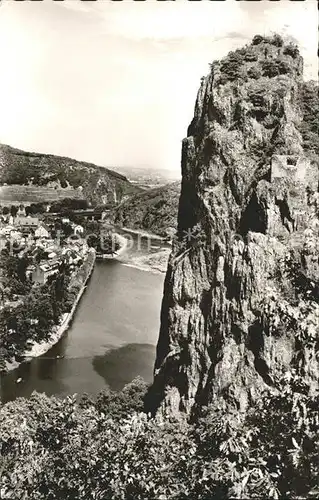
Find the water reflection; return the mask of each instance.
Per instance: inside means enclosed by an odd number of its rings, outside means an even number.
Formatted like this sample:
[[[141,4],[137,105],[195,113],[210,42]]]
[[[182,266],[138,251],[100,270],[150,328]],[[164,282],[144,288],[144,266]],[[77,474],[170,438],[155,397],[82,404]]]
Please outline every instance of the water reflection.
[[[81,300],[72,324],[67,334],[42,357],[33,359],[20,365],[17,369],[0,377],[0,400],[6,402],[20,396],[29,397],[33,391],[44,392],[48,395],[63,395],[86,392],[95,395],[108,384],[113,390],[119,390],[137,376],[142,376],[146,382],[151,382],[155,357],[155,346],[157,342],[164,275],[149,273],[125,266],[115,261],[97,262],[86,291]],[[21,383],[16,383],[19,378],[23,378]]]
[[[15,399],[17,397],[29,397],[33,391],[44,392],[49,395],[60,393],[67,394],[67,387],[61,379],[56,376],[58,372],[59,367],[56,359],[49,360],[47,359],[37,358],[29,362],[23,363],[15,370],[5,375],[1,376],[0,381],[0,394],[2,403]],[[18,379],[22,379],[20,383],[16,383]]]
[[[95,356],[92,361],[94,369],[99,375],[103,377],[108,386],[113,390],[118,391],[122,389],[126,384],[130,382],[139,375],[148,383],[152,381],[156,347],[154,345],[148,344],[127,344],[117,349],[113,349],[102,355]]]

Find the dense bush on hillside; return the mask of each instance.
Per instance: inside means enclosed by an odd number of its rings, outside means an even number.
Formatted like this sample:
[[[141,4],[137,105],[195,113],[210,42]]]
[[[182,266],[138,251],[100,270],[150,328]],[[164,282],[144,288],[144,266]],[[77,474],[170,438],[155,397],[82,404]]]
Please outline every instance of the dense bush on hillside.
[[[57,201],[49,202],[45,201],[36,203],[32,203],[25,207],[26,215],[44,214],[49,206],[49,213],[61,213],[67,215],[71,214],[75,210],[84,210],[89,208],[89,204],[87,200],[83,199],[73,198],[63,198]]]
[[[151,232],[166,236],[166,231],[170,228],[175,228],[177,224],[177,219],[178,205],[180,190],[180,182],[175,182],[159,188],[155,188],[134,196],[120,205],[117,209],[114,215],[115,223],[121,224],[127,227],[147,230]]]
[[[247,74],[249,77],[250,78],[255,79],[255,80],[259,79],[262,75],[261,69],[260,69],[256,66],[248,69]]]
[[[0,410],[0,456],[2,475],[1,498],[16,498],[56,500],[61,498],[92,499],[159,499],[288,498],[304,498],[316,495],[318,469],[317,398],[294,392],[295,378],[291,377],[282,392],[272,396],[264,394],[256,406],[245,415],[211,407],[205,409],[196,423],[157,418],[151,419],[141,412],[143,395],[146,387],[141,380],[132,381],[121,393],[103,393],[95,401],[85,398],[78,404],[74,396],[62,400],[35,394],[28,400],[20,399],[2,406]]]
[[[283,53],[292,57],[292,58],[296,58],[300,53],[299,54],[299,50],[298,46],[292,43],[291,43],[285,47]]]

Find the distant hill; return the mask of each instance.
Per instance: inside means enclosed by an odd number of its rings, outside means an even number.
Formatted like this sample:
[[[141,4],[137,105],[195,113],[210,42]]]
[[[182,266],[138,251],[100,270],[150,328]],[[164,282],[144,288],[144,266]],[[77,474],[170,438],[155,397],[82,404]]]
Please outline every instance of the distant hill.
[[[65,189],[74,190],[75,197],[81,196],[94,204],[98,203],[119,202],[125,197],[135,194],[141,191],[139,187],[134,185],[122,174],[94,164],[56,155],[26,152],[0,143],[0,185],[43,186],[45,193],[49,188],[57,190]]]
[[[165,235],[167,227],[176,228],[179,197],[180,193],[180,181],[168,184],[162,187],[151,189],[136,195],[122,203],[116,210],[114,219],[116,223],[124,224],[123,226],[135,229],[143,229],[161,235]]]

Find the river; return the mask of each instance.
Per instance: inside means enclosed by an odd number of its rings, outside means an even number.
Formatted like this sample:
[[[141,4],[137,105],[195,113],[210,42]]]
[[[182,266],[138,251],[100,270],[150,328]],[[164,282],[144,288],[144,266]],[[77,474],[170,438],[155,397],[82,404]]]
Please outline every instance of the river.
[[[139,270],[114,260],[109,261],[97,261],[86,290],[80,302],[71,326],[63,338],[44,355],[22,364],[16,369],[0,377],[0,394],[2,403],[20,396],[27,397],[34,391],[43,392],[49,395],[65,396],[73,393],[81,394],[85,392],[94,395],[107,386],[114,390],[119,390],[136,376],[141,375],[146,381],[151,383],[155,358],[155,349],[159,331],[160,311],[163,289],[164,275]],[[20,377],[22,382],[16,383]]]

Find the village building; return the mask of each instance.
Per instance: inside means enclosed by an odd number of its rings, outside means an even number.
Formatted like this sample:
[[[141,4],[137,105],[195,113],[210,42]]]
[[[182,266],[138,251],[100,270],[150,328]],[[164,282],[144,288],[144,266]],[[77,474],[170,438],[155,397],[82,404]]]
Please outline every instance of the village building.
[[[37,283],[44,284],[46,283],[49,277],[57,275],[59,271],[59,266],[60,262],[58,261],[49,262],[45,261],[44,262],[42,261],[39,265],[35,266],[35,268],[32,272],[32,281]]]
[[[23,235],[28,235],[34,232],[38,226],[39,224],[39,219],[36,217],[26,216],[28,217],[21,216],[14,218],[14,223],[15,227],[19,229]]]
[[[74,235],[83,235],[84,231],[84,230],[83,226],[82,226],[78,224],[76,225],[74,225],[73,228]]]
[[[307,198],[307,190],[316,189],[318,182],[318,170],[312,165],[307,157],[303,155],[292,154],[290,155],[273,155],[271,159],[270,178],[270,182],[276,189],[276,196],[275,207],[271,206],[267,211],[267,233],[271,235],[285,237],[286,233],[303,230],[308,225]]]
[[[34,236],[37,238],[50,238],[51,235],[50,230],[50,229],[46,224],[42,223],[35,229],[34,234]]]
[[[38,227],[39,223],[39,219],[38,217],[28,216],[19,216],[15,218],[14,223],[17,226],[22,227],[26,227],[30,228],[35,229]]]
[[[7,243],[7,239],[2,235],[0,235],[0,251],[4,249],[5,248],[6,248]]]
[[[22,205],[19,205],[17,213],[17,217],[25,217],[26,215],[26,211],[24,205],[20,204]]]
[[[27,279],[31,279],[32,277],[33,272],[36,270],[36,266],[34,264],[30,264],[26,269],[25,274]]]

